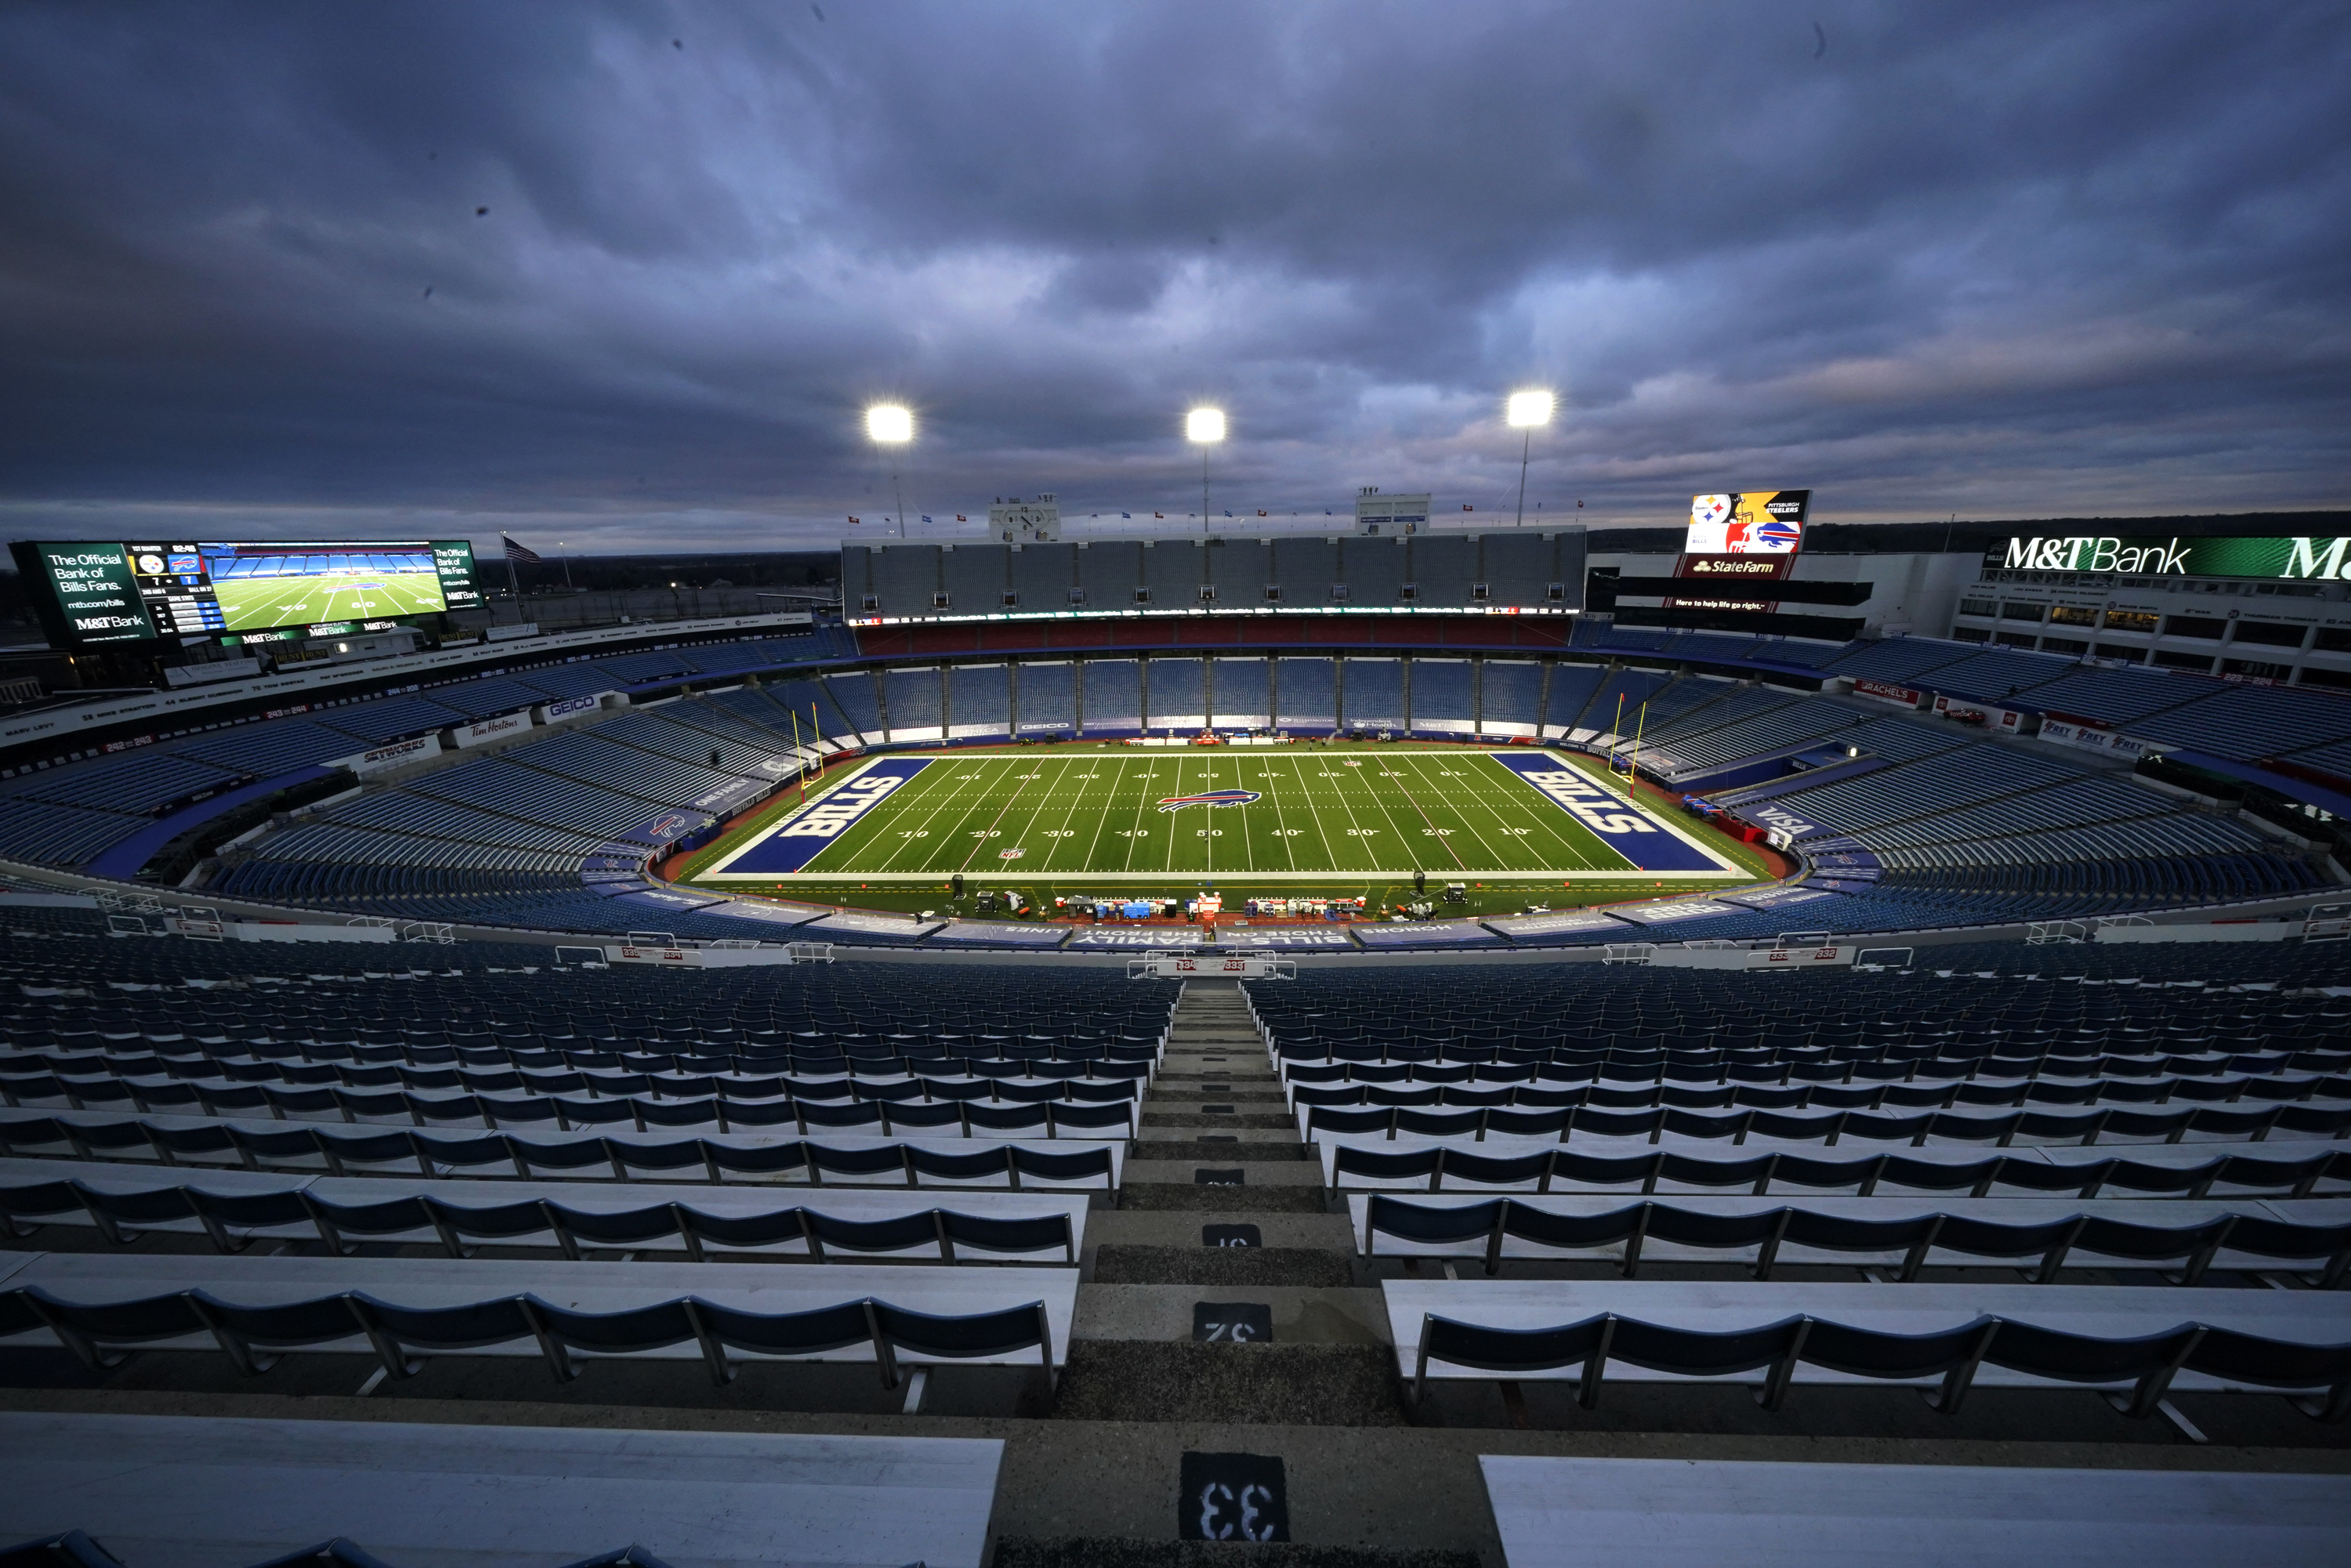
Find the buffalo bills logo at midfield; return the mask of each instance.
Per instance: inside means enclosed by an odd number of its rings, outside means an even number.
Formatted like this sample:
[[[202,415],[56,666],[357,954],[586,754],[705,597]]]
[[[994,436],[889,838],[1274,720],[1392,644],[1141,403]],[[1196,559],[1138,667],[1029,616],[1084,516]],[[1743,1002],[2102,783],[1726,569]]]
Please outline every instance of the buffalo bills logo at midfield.
[[[1173,812],[1185,807],[1196,805],[1211,807],[1234,806],[1252,803],[1261,799],[1261,793],[1237,789],[1227,789],[1164,798],[1157,802],[1157,809],[1163,812]]]

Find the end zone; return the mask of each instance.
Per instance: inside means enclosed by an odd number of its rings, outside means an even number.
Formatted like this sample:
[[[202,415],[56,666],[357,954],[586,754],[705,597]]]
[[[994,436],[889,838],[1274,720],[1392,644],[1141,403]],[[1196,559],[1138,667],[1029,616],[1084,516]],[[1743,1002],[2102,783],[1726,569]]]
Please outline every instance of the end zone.
[[[875,758],[825,792],[792,810],[756,838],[695,879],[761,880],[796,874],[843,832],[935,759],[918,757]]]
[[[1493,760],[1562,809],[1638,871],[1688,876],[1724,875],[1751,881],[1750,873],[1675,823],[1643,804],[1615,793],[1586,771],[1552,751],[1489,752]]]

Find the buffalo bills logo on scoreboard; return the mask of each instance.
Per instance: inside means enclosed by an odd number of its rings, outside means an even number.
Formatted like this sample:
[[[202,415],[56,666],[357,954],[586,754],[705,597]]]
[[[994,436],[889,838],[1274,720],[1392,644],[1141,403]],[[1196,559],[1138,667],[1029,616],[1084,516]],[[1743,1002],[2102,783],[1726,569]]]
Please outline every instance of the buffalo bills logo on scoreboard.
[[[1235,806],[1253,803],[1262,798],[1260,793],[1238,789],[1230,789],[1182,795],[1161,799],[1156,805],[1161,812],[1172,812],[1186,807],[1196,805],[1210,807]]]
[[[891,758],[873,763],[824,796],[789,816],[773,831],[711,870],[739,874],[781,874],[799,872],[928,764],[931,758]]]

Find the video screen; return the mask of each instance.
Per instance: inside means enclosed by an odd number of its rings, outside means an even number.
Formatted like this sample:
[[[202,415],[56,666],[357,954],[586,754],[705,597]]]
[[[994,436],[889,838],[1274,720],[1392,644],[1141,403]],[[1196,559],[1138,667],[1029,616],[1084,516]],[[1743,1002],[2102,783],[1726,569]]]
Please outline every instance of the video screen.
[[[430,544],[360,547],[320,545],[201,544],[190,555],[134,552],[134,566],[142,582],[154,567],[183,584],[191,575],[209,583],[216,612],[207,616],[205,629],[238,632],[290,625],[437,613],[449,607]]]
[[[1689,555],[1794,555],[1800,549],[1808,509],[1810,490],[1780,490],[1694,496],[1684,552]]]
[[[210,634],[231,636],[277,630],[393,621],[481,605],[470,540],[447,541],[21,543],[11,548],[49,592],[43,617],[52,634],[73,643]]]

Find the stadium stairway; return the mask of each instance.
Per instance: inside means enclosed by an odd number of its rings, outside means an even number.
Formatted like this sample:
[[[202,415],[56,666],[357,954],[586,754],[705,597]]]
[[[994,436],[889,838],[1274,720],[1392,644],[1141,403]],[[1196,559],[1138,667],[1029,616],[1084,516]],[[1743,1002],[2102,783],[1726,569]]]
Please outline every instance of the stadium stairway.
[[[1379,1293],[1353,1279],[1352,1231],[1343,1215],[1326,1211],[1318,1173],[1284,1108],[1261,1037],[1237,986],[1192,982],[1176,1009],[1168,1047],[1126,1170],[1118,1210],[1092,1216],[1092,1260],[1057,1415],[1065,1419],[1263,1422],[1379,1427],[1404,1424],[1385,1358]]]
[[[1003,1441],[985,1551],[969,1568],[1205,1568],[1240,1558],[1270,1568],[1503,1568],[1502,1538],[1479,1469],[1484,1455],[1559,1459],[1625,1455],[1698,1465],[1724,1460],[2069,1468],[2122,1472],[2340,1471],[2351,1425],[2322,1426],[2275,1396],[2183,1395],[2181,1404],[2213,1440],[2199,1448],[2161,1420],[2131,1421],[2087,1389],[1981,1389],[1959,1415],[1938,1415],[1907,1388],[1808,1388],[1783,1411],[1765,1410],[1737,1384],[1680,1386],[1619,1379],[1598,1410],[1581,1411],[1562,1383],[1449,1382],[1408,1410],[1398,1381],[1386,1286],[1475,1284],[1478,1263],[1358,1254],[1345,1197],[1328,1201],[1274,1074],[1272,1037],[1355,1023],[1455,1031],[1496,1028],[1510,997],[1452,979],[1428,1001],[1329,973],[1246,994],[1225,981],[1191,981],[1176,1006],[1116,1192],[1092,1193],[1059,1393],[1048,1399],[1024,1365],[948,1366],[916,1386],[881,1387],[871,1364],[746,1364],[737,1382],[718,1388],[686,1360],[594,1359],[576,1382],[558,1385],[534,1357],[439,1356],[406,1382],[367,1383],[360,1357],[296,1356],[258,1377],[242,1378],[218,1353],[140,1352],[100,1372],[57,1350],[0,1348],[0,1412],[361,1424],[366,1430],[522,1429]],[[1915,977],[1782,977],[1771,999],[1824,1030],[1843,1017],[1924,1026],[1960,1002],[2008,1004],[2044,949],[1976,947],[1979,980]],[[1725,1030],[1751,1017],[1667,1011],[1708,999],[1689,976],[1608,971],[1606,995],[1520,988],[1540,1025]],[[1667,1291],[1745,1277],[1739,1261],[1660,1261],[1638,1281],[1621,1281],[1608,1259],[1510,1262],[1507,1281]],[[89,1226],[46,1225],[14,1249],[238,1268],[201,1236],[153,1230],[116,1249]],[[2264,1008],[2264,1028],[2340,1033],[2307,981],[2339,978],[2247,970],[2252,986],[2205,999],[2214,1008]],[[2188,1023],[2197,989],[2111,988],[2103,982],[2055,999],[2127,1000],[2110,1030]],[[741,979],[675,974],[630,1023],[643,1037],[739,988]],[[810,1035],[860,1027],[853,965],[799,1005]],[[434,1261],[434,1249],[371,1241],[355,1252],[371,1269],[499,1270],[504,1260]],[[291,1031],[295,998],[221,988],[201,1003],[280,1020]],[[623,1014],[604,977],[570,977],[572,1005]],[[2129,963],[2134,977],[2158,972],[2158,957],[2066,948],[2069,964]],[[1786,1281],[1854,1284],[1855,1268],[1789,1265]],[[2161,1285],[2069,1264],[2067,1285]],[[93,1009],[75,1028],[127,1040],[129,1019]],[[265,1240],[249,1249],[259,1266],[322,1253]],[[2261,1301],[2306,1282],[2245,1277],[2231,1287]],[[152,948],[112,942],[101,956],[120,975]],[[861,1280],[924,1264],[874,1262],[840,1270]],[[350,1014],[355,996],[317,991],[319,1011]],[[2022,1040],[2031,1020],[2001,1014],[1985,1027]],[[606,1250],[572,1270],[643,1268]],[[700,1263],[717,1289],[743,1262]],[[970,1278],[1038,1266],[964,1264]],[[430,978],[401,982],[419,1008]]]

